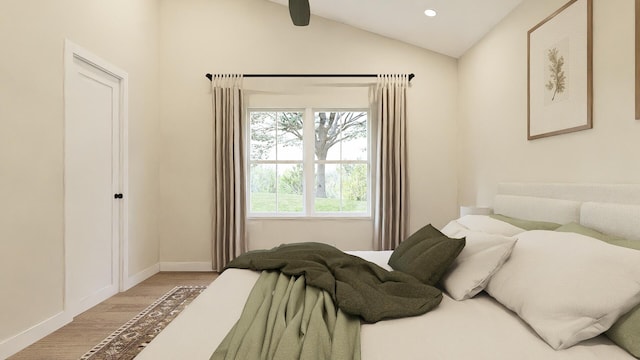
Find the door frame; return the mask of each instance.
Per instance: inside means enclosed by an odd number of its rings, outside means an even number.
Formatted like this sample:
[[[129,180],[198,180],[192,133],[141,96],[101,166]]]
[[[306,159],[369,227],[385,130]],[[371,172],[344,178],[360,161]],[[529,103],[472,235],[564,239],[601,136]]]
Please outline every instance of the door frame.
[[[129,183],[128,162],[128,73],[69,40],[65,38],[64,49],[64,126],[66,130],[66,112],[69,97],[67,84],[69,84],[73,75],[73,63],[75,58],[118,79],[120,86],[119,130],[120,134],[120,149],[113,149],[119,151],[120,165],[120,188],[119,192],[124,194],[123,198],[117,201],[120,214],[118,230],[119,239],[117,259],[118,267],[118,291],[124,291],[129,274],[128,257],[128,232]],[[69,279],[68,263],[69,259],[69,247],[67,243],[66,230],[64,230],[64,286],[63,307],[65,312],[77,310],[70,308]],[[63,141],[63,159],[66,164],[65,144],[66,137]],[[63,205],[66,200],[65,190],[63,185]],[[62,226],[66,229],[66,218],[64,218]],[[70,313],[73,318],[78,313]],[[63,171],[63,184],[65,175]]]

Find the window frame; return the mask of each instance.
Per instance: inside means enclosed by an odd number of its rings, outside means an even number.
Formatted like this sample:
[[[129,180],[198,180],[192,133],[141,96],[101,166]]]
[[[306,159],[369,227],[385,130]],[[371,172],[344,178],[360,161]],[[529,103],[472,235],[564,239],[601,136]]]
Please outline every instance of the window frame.
[[[245,181],[247,192],[246,200],[247,218],[252,219],[342,219],[363,219],[370,220],[373,215],[373,195],[374,173],[373,152],[375,151],[373,125],[371,109],[360,107],[349,108],[341,107],[246,107],[244,120],[245,128],[245,170],[247,175]],[[316,160],[315,155],[315,136],[306,136],[306,134],[315,134],[315,112],[363,112],[367,114],[367,160]],[[277,201],[275,212],[252,212],[251,207],[251,174],[250,169],[252,164],[271,164],[275,165],[282,164],[298,164],[302,162],[303,172],[303,207],[301,213],[283,213],[277,211]],[[252,112],[303,112],[303,155],[302,160],[251,160],[251,116]],[[315,212],[315,195],[314,190],[316,186],[316,166],[319,162],[338,165],[349,164],[367,164],[367,203],[365,212]],[[276,189],[276,200],[278,195]]]

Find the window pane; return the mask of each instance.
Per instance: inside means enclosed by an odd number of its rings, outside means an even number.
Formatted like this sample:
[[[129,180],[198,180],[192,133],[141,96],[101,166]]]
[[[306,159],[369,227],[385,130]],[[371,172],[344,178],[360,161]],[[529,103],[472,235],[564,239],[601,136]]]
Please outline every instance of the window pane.
[[[304,204],[303,191],[303,169],[302,164],[280,164],[278,167],[278,212],[285,213],[302,213]]]
[[[339,166],[334,164],[316,164],[315,201],[315,212],[341,212],[341,207],[340,201],[341,195]]]
[[[255,164],[250,165],[250,212],[276,212],[276,165]]]
[[[368,212],[368,166],[367,164],[346,164],[342,166],[342,210],[345,212],[353,212],[364,213]]]
[[[303,160],[303,112],[280,112],[278,115],[278,135],[277,140],[278,160]]]
[[[315,160],[340,160],[340,151],[339,146],[340,132],[338,113],[334,112],[322,111],[324,112],[315,112],[314,117],[315,122],[314,126],[315,130]]]
[[[315,112],[315,156],[316,160],[366,160],[368,151],[367,118],[367,112],[333,111],[324,111],[322,112]]]
[[[276,112],[250,112],[250,158],[253,160],[276,160]]]
[[[343,129],[341,141],[341,160],[368,160],[367,112],[342,112],[340,116]]]
[[[320,212],[335,213],[368,213],[368,196],[369,192],[368,177],[368,164],[346,164],[342,165],[332,164],[316,164],[315,212]]]

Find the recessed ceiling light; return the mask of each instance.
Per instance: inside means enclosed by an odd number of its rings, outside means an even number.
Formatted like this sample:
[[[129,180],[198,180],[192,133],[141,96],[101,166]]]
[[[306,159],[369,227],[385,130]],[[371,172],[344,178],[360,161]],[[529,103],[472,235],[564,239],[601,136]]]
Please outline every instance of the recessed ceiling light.
[[[424,11],[425,15],[429,17],[435,17],[437,14],[438,13],[434,10],[432,9],[428,9]]]

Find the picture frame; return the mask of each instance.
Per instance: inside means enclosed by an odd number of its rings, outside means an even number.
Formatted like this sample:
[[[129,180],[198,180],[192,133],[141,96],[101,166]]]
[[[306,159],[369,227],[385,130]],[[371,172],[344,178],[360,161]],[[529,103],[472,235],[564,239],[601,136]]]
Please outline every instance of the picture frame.
[[[571,0],[563,6],[529,30],[527,34],[527,56],[528,98],[527,137],[531,140],[593,128],[592,114],[593,95],[592,59],[593,55],[592,24],[593,0]]]

